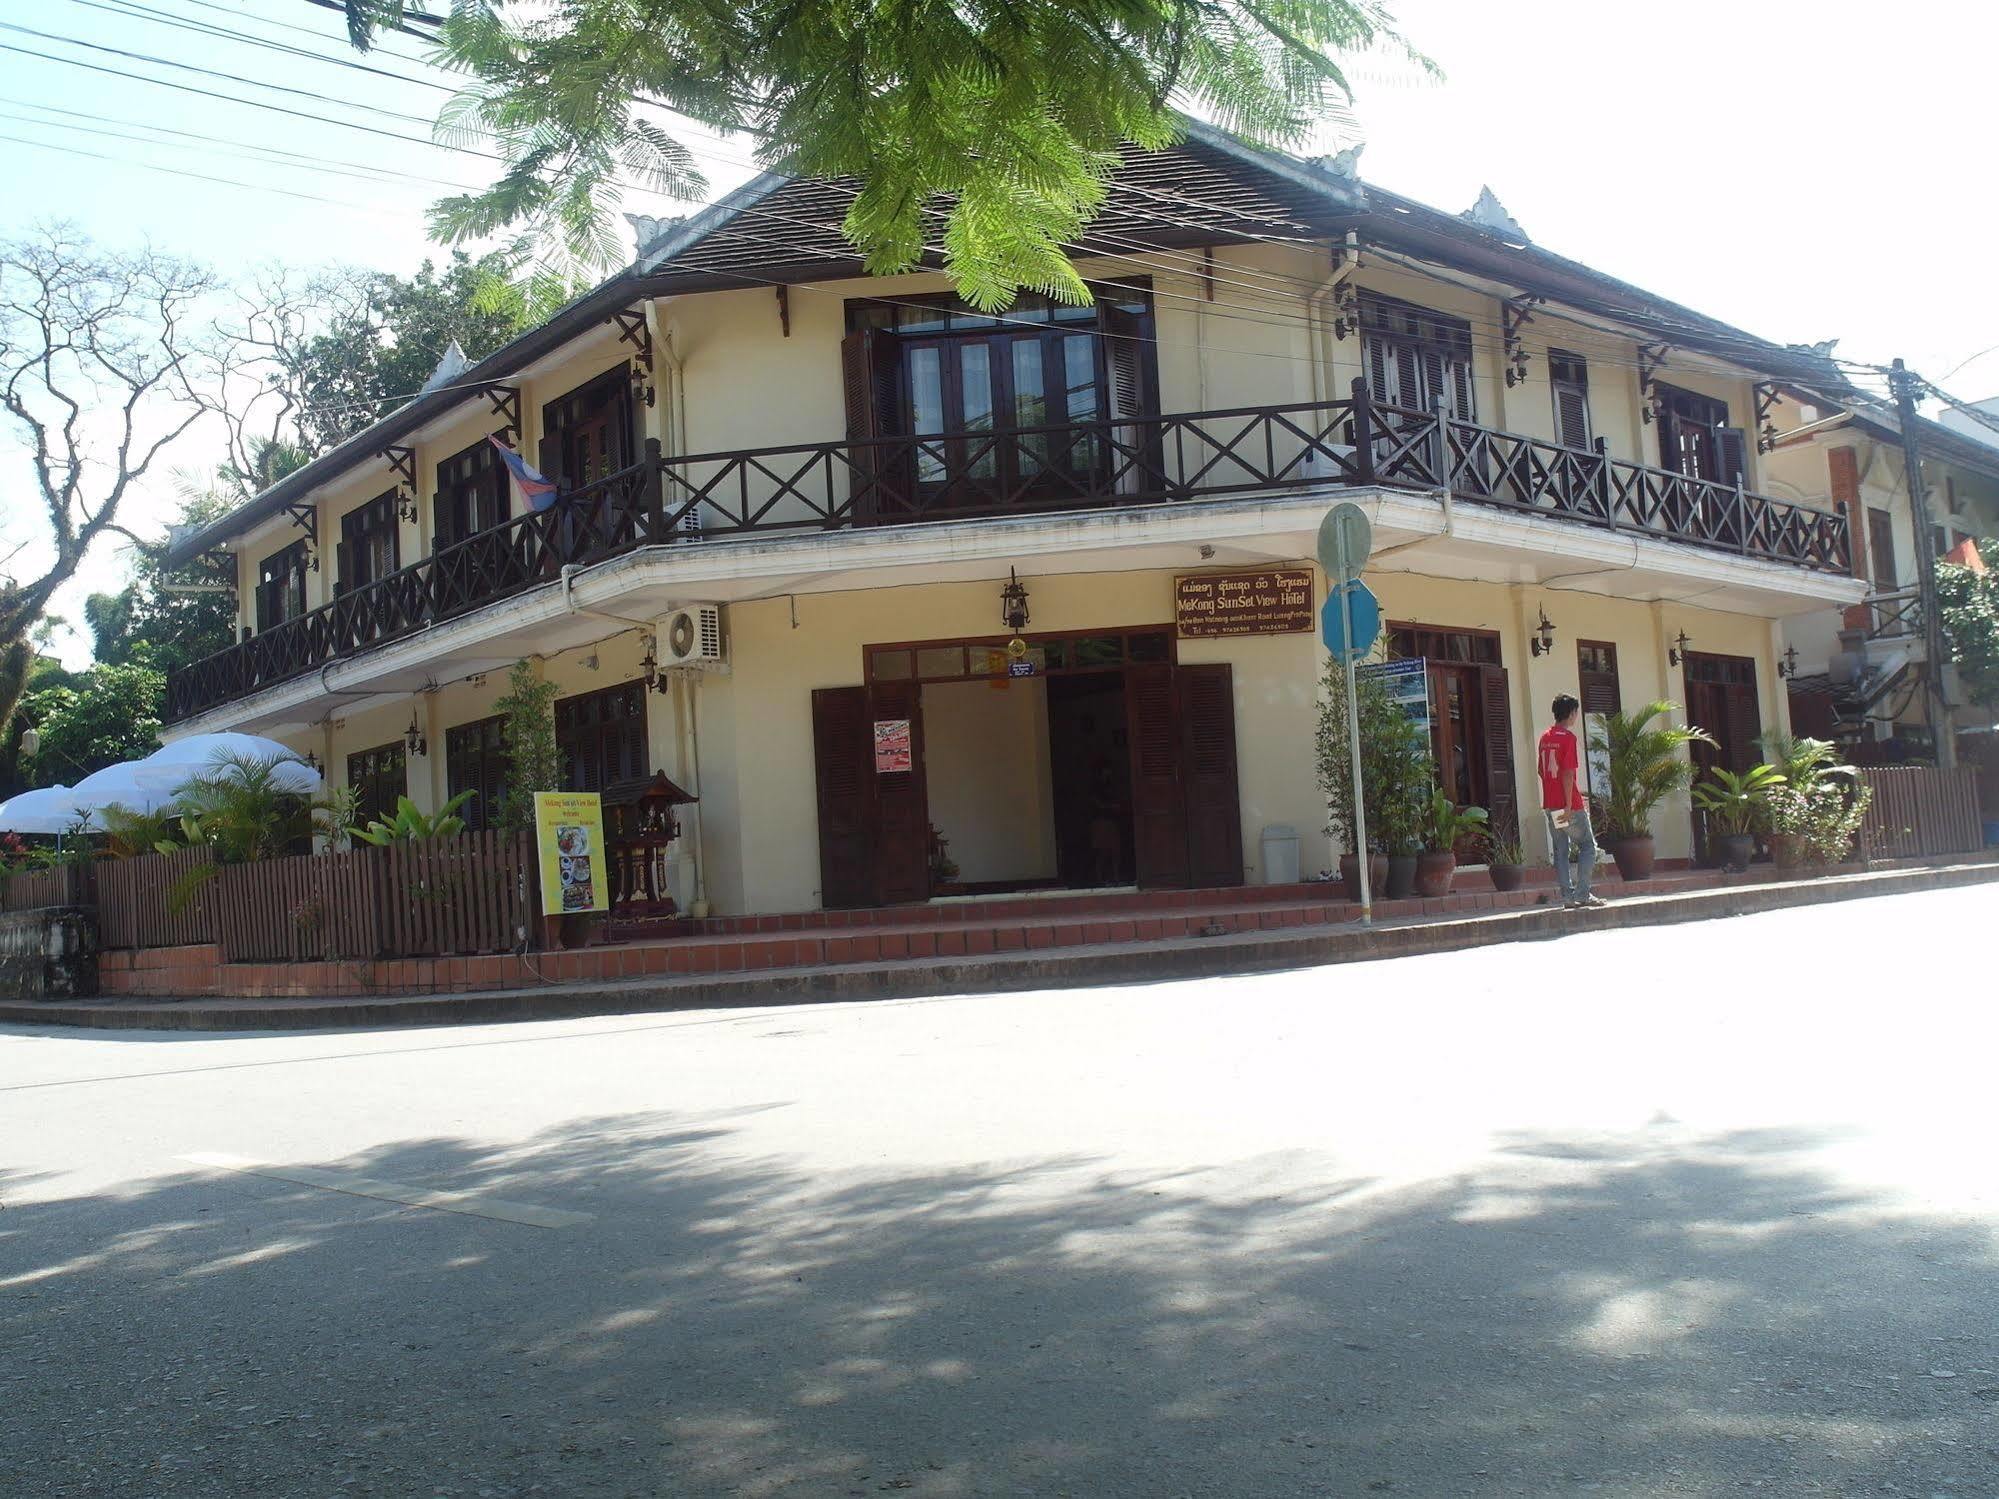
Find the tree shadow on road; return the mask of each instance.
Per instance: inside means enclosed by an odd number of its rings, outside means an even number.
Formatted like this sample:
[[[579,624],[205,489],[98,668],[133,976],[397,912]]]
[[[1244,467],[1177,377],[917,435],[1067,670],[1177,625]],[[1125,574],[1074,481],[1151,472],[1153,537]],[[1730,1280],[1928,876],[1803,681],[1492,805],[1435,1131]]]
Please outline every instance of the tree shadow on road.
[[[1700,1137],[1667,1123],[1621,1136],[1515,1136],[1475,1173],[1409,1190],[1356,1179],[1274,1194],[1252,1168],[1134,1177],[1075,1156],[973,1172],[818,1177],[745,1153],[726,1114],[606,1118],[507,1147],[460,1139],[415,1139],[337,1164],[364,1177],[590,1213],[590,1223],[555,1230],[421,1209],[251,1175],[195,1171],[141,1188],[8,1210],[0,1227],[0,1345],[7,1349],[0,1493],[981,1495],[1614,1494],[1985,1492],[1999,1484],[1993,1245],[1984,1227],[1910,1215],[1833,1179],[1811,1158],[1826,1140],[1798,1131]]]

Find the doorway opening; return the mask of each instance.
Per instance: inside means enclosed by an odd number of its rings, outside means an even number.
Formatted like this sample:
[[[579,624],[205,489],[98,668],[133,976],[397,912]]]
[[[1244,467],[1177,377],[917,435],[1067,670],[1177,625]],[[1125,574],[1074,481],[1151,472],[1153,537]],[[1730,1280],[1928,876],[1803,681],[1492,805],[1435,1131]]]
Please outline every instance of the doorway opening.
[[[1134,864],[1131,775],[1124,673],[1117,671],[1053,678],[1048,681],[1048,753],[1051,772],[1059,883],[1068,888],[1117,887],[1134,883]]]

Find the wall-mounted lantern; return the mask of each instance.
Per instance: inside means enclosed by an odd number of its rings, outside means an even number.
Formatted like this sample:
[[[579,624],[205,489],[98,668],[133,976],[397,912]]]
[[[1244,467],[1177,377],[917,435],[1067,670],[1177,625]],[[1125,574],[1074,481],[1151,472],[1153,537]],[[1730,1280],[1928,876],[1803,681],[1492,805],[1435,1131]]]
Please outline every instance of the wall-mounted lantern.
[[[416,714],[413,708],[412,718],[403,738],[407,752],[412,757],[420,757],[427,756],[428,748],[427,739],[420,730]]]
[[[1530,640],[1530,654],[1537,658],[1551,653],[1554,647],[1553,636],[1555,627],[1546,615],[1544,607],[1538,611],[1539,616],[1535,634]]]
[[[1669,649],[1669,664],[1676,667],[1682,665],[1691,642],[1683,629],[1677,635],[1675,642]]]
[[[1794,646],[1789,646],[1785,651],[1776,668],[1776,674],[1781,679],[1794,678],[1798,673],[1798,656]]]
[[[1030,620],[1028,605],[1028,592],[1020,582],[1014,569],[1010,567],[1008,583],[1001,590],[1002,619],[1007,629],[1016,634],[1024,630]]]

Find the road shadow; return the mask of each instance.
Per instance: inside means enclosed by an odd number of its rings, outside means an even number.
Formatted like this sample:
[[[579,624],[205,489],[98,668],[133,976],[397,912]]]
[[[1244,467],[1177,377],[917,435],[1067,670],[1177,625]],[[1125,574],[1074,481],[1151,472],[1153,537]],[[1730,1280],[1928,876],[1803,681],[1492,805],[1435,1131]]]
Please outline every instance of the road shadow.
[[[0,1214],[1,1492],[10,1495],[1134,1495],[1981,1493],[1999,1488],[1993,1240],[1983,1226],[1912,1215],[1834,1180],[1811,1159],[1827,1140],[1800,1130],[1701,1136],[1664,1121],[1624,1135],[1511,1136],[1477,1172],[1400,1191],[1360,1178],[1272,1192],[1256,1163],[1167,1175],[1112,1173],[1080,1155],[954,1172],[817,1176],[746,1152],[728,1113],[603,1118],[516,1144],[422,1138],[329,1165],[370,1178],[585,1212],[590,1223],[556,1230],[421,1209],[235,1172],[197,1171],[123,1191],[30,1205]]]

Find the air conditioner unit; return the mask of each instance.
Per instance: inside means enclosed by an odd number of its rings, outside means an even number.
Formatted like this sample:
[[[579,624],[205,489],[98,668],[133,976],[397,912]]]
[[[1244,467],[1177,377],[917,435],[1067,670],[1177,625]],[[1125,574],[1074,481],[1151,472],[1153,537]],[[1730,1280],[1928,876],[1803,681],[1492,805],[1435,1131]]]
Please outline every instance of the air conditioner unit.
[[[691,604],[672,609],[661,620],[659,632],[659,660],[662,667],[720,668],[726,660],[721,609],[717,604]]]
[[[1316,480],[1330,480],[1342,478],[1345,471],[1334,456],[1351,464],[1356,450],[1352,445],[1328,443],[1324,449],[1315,447],[1302,455],[1296,471],[1301,478]]]

